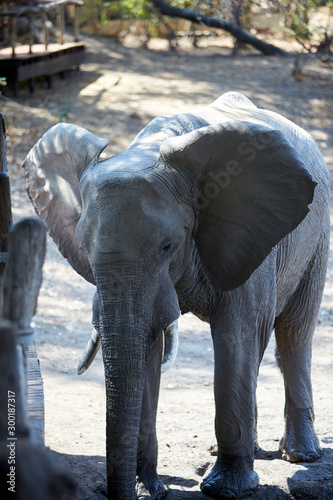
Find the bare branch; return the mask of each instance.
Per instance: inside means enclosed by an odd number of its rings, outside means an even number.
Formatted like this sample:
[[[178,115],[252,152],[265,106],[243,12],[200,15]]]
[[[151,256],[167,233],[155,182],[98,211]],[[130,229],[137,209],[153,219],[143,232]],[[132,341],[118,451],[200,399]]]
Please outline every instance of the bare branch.
[[[287,53],[281,49],[273,45],[258,39],[237,25],[226,19],[220,19],[215,17],[204,15],[186,8],[180,8],[171,6],[162,0],[149,0],[161,14],[173,17],[177,17],[186,19],[192,22],[214,28],[222,29],[232,34],[239,42],[246,43],[251,45],[266,55],[286,55]]]

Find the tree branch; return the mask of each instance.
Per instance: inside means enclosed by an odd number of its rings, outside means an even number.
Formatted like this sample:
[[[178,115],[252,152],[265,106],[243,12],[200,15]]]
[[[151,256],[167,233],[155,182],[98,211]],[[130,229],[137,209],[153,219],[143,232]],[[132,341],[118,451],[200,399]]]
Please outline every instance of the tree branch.
[[[201,14],[186,8],[173,7],[162,0],[149,0],[161,14],[166,16],[183,18],[195,23],[202,24],[208,27],[222,29],[232,34],[238,41],[252,45],[254,47],[266,55],[286,55],[287,53],[281,49],[273,45],[258,39],[240,27],[225,19],[221,19]]]

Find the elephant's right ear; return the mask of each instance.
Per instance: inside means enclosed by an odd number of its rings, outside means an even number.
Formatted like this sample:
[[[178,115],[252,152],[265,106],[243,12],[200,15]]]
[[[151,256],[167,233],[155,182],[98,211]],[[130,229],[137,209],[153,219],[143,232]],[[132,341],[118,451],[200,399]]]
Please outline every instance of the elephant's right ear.
[[[182,136],[170,138],[162,144],[160,155],[161,161],[189,178],[192,183],[193,200],[197,210],[198,223],[194,236],[200,256],[208,277],[215,288],[220,291],[231,290],[240,286],[247,281],[268,255],[274,246],[299,225],[309,212],[309,206],[312,202],[316,185],[296,149],[291,145],[282,132],[262,125],[239,121],[233,121],[225,123],[210,125]]]
[[[71,124],[61,123],[49,129],[31,150],[22,164],[27,176],[27,191],[37,214],[45,221],[48,231],[62,254],[76,271],[87,280],[94,284],[94,280],[88,259],[77,238],[75,231],[76,226],[80,218],[82,210],[82,204],[80,190],[80,177],[87,167],[91,166],[98,161],[99,156],[108,144],[108,140],[100,138],[81,127]]]

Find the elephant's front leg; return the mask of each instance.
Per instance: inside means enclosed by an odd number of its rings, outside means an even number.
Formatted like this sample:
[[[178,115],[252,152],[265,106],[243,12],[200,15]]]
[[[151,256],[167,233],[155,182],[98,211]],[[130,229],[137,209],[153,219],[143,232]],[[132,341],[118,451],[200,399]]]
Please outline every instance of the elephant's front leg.
[[[259,341],[257,333],[252,333],[244,322],[243,326],[248,332],[237,331],[233,325],[227,325],[224,321],[224,326],[220,323],[218,327],[212,330],[215,354],[215,373],[214,386],[216,410],[215,425],[216,436],[218,445],[218,456],[214,467],[201,484],[201,488],[204,493],[215,498],[237,498],[254,490],[258,487],[258,475],[253,469],[255,433],[255,394],[258,368],[261,354],[262,346],[258,346]]]
[[[161,361],[163,345],[162,333],[152,347],[150,356],[147,367],[142,407],[140,430],[138,445],[137,478],[137,489],[139,492],[142,483],[154,499],[162,499],[166,495],[167,491],[157,474],[157,457],[156,418],[161,372]]]

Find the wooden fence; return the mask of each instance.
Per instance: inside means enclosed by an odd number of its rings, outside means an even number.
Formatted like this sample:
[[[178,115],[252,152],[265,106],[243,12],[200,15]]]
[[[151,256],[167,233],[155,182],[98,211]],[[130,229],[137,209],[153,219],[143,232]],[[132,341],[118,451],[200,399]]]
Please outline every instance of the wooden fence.
[[[11,226],[12,222],[9,181],[6,163],[6,147],[5,124],[3,117],[0,112],[0,275],[0,437],[0,498],[10,498],[11,492],[16,494],[12,497],[21,500],[47,500],[64,498],[64,491],[67,499],[71,499],[74,487],[70,478],[61,473],[45,449],[44,434],[44,402],[43,383],[36,349],[32,319],[36,311],[37,300],[42,280],[42,268],[45,256],[46,240],[45,225],[38,218],[26,218]]]

